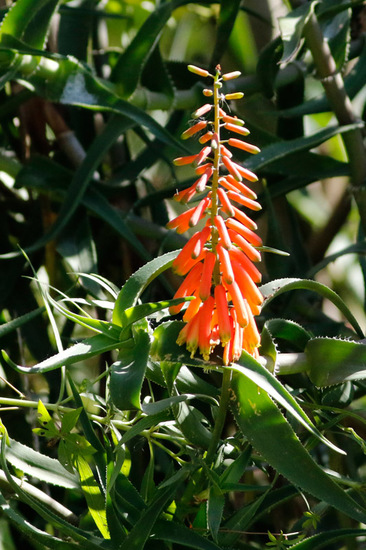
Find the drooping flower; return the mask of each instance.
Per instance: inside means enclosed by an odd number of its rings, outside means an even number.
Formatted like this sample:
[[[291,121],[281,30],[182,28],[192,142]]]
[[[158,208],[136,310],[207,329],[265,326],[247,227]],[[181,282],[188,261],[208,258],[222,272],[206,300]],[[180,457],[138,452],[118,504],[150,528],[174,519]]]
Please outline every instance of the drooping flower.
[[[198,76],[211,78],[213,82],[212,89],[205,88],[202,95],[212,99],[212,103],[206,103],[191,115],[198,121],[182,133],[183,140],[199,135],[199,143],[203,146],[200,153],[174,159],[175,166],[192,165],[197,176],[196,181],[188,188],[178,192],[174,198],[183,204],[191,203],[198,198],[198,203],[169,222],[168,227],[182,233],[206,219],[204,227],[195,233],[183,248],[173,263],[175,273],[185,276],[174,297],[179,298],[189,296],[193,297],[186,308],[183,317],[186,324],[180,332],[177,341],[179,345],[185,345],[193,356],[198,349],[206,361],[219,343],[223,349],[223,363],[227,365],[238,360],[243,350],[257,357],[260,338],[254,317],[260,313],[263,298],[256,284],[260,282],[262,276],[253,262],[260,261],[261,238],[255,233],[257,225],[242,208],[257,212],[261,207],[253,190],[245,184],[243,180],[253,183],[258,179],[256,175],[236,161],[232,148],[255,154],[259,152],[259,148],[236,137],[223,138],[222,133],[232,132],[241,137],[249,135],[249,131],[244,125],[244,121],[224,110],[227,101],[239,99],[244,95],[240,92],[222,94],[223,82],[236,78],[241,74],[237,71],[222,75],[220,66],[216,67],[215,75],[211,75],[207,70],[191,65],[187,68]],[[171,307],[170,313],[174,315],[182,311],[184,304]]]

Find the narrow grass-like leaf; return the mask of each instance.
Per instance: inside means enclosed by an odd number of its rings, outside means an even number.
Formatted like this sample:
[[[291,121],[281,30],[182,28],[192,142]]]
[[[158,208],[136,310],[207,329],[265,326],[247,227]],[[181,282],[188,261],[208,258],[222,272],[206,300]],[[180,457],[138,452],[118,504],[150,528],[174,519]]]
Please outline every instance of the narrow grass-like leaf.
[[[366,511],[343,490],[316,464],[297,438],[290,425],[285,419],[265,391],[258,389],[258,385],[247,378],[234,371],[232,382],[232,406],[236,422],[243,433],[262,456],[267,461],[280,473],[296,486],[329,504],[359,522],[366,523]]]
[[[326,141],[336,135],[348,132],[364,126],[357,122],[355,123],[343,126],[331,126],[316,133],[310,136],[298,138],[288,141],[281,141],[273,143],[264,147],[260,153],[247,160],[245,164],[250,170],[258,171],[274,162],[284,158],[294,153],[301,151],[306,151],[315,147]]]
[[[340,297],[332,290],[325,285],[315,281],[304,279],[283,278],[272,281],[271,282],[261,286],[260,289],[265,298],[264,306],[268,304],[275,298],[285,292],[293,290],[311,290],[330,300],[344,315],[360,338],[364,337],[363,332],[354,316]]]
[[[45,312],[45,307],[43,306],[26,314],[25,314],[10,321],[4,324],[0,325],[0,338],[8,334],[21,327],[25,324],[31,321],[36,317]]]
[[[43,373],[59,368],[64,365],[70,365],[82,360],[86,359],[123,346],[126,343],[115,341],[103,334],[99,334],[89,338],[88,338],[53,356],[32,367],[24,367],[13,362],[4,350],[1,351],[3,360],[10,366],[19,372],[26,374]]]
[[[218,534],[222,520],[225,502],[225,498],[222,492],[219,488],[214,485],[212,485],[210,489],[207,504],[207,521],[210,532],[215,542],[217,541]]]
[[[210,63],[210,68],[213,72],[215,68],[220,61],[222,55],[225,51],[239,11],[241,2],[240,0],[227,0],[221,3],[220,7],[220,11],[217,23],[216,40]]]

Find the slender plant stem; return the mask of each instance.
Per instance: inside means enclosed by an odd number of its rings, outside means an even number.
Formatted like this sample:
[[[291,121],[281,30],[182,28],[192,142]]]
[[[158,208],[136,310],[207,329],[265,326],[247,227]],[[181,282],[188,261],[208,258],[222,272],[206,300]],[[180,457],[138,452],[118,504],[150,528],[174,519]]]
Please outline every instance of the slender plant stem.
[[[220,402],[218,412],[218,414],[212,435],[212,437],[208,448],[205,460],[209,466],[212,464],[222,432],[224,427],[230,395],[230,388],[232,372],[230,369],[224,369],[223,374]]]
[[[324,37],[318,21],[314,13],[304,27],[304,36],[313,58],[317,73],[320,78],[330,105],[340,125],[344,125],[351,124],[357,121],[356,117],[353,111],[352,104],[345,89],[342,75],[337,70],[336,64],[328,44]],[[363,142],[363,138],[360,127],[342,134],[342,137],[350,165],[352,186],[352,191],[358,206],[362,226],[366,233],[366,195],[364,186],[366,178],[366,152]]]

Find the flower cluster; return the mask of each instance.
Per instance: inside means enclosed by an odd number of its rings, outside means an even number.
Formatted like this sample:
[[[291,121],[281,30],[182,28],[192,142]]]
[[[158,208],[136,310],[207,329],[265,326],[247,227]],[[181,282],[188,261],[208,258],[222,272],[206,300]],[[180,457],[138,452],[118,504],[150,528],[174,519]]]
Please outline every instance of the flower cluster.
[[[195,205],[168,223],[168,227],[182,233],[195,226],[202,220],[201,227],[190,239],[180,252],[172,265],[176,273],[185,277],[174,298],[193,296],[183,315],[186,324],[180,332],[177,341],[180,345],[185,344],[193,356],[198,348],[206,361],[216,345],[223,345],[223,360],[225,365],[236,362],[244,349],[257,358],[260,339],[254,316],[259,314],[263,298],[255,283],[260,283],[261,275],[254,263],[261,260],[259,249],[263,243],[255,232],[257,225],[242,209],[258,211],[261,207],[254,192],[242,181],[256,182],[257,178],[255,174],[234,161],[231,147],[251,153],[258,153],[259,149],[239,138],[249,134],[242,120],[226,113],[223,107],[228,101],[243,98],[242,92],[222,94],[223,83],[240,75],[237,71],[222,75],[220,66],[216,67],[215,76],[202,69],[191,65],[187,68],[193,73],[213,79],[213,88],[203,90],[203,95],[212,100],[193,113],[195,123],[181,135],[183,140],[200,134],[199,141],[203,147],[198,154],[177,158],[174,162],[176,166],[192,165],[198,178],[192,186],[177,193],[174,198],[181,203],[188,203],[196,198]],[[170,314],[177,314],[184,308],[182,304],[170,308]],[[222,139],[222,134],[239,136]]]

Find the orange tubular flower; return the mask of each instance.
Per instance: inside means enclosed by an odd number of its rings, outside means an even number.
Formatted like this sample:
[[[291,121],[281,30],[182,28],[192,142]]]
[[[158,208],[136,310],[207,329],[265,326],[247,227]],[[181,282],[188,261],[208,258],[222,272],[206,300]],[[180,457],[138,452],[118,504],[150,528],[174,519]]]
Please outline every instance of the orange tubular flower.
[[[238,137],[248,135],[249,131],[244,126],[244,121],[234,115],[225,113],[225,101],[239,99],[244,95],[240,92],[222,94],[221,89],[225,81],[235,79],[241,74],[237,71],[222,75],[218,65],[214,75],[203,69],[190,65],[188,70],[213,81],[213,89],[204,88],[203,95],[213,102],[207,103],[193,112],[193,118],[200,119],[182,134],[182,138],[186,139],[203,132],[198,141],[203,147],[199,153],[178,158],[173,162],[177,166],[191,165],[198,177],[194,184],[176,194],[174,198],[182,203],[190,202],[197,194],[201,194],[198,204],[169,222],[168,227],[182,233],[197,225],[200,220],[205,220],[205,227],[194,234],[183,248],[173,263],[175,273],[185,276],[174,298],[193,297],[191,302],[170,307],[170,313],[174,315],[185,309],[183,319],[186,323],[176,340],[179,345],[185,345],[193,357],[197,350],[207,362],[215,346],[221,345],[224,366],[237,361],[244,350],[257,358],[259,354],[260,338],[254,317],[260,313],[263,298],[256,284],[261,281],[261,274],[252,262],[260,262],[261,239],[254,231],[258,226],[241,207],[255,212],[260,209],[256,193],[242,181],[257,182],[257,176],[233,159],[234,154],[230,147],[255,154],[261,151],[255,146],[243,141]],[[220,133],[222,128],[240,136],[222,140]]]

